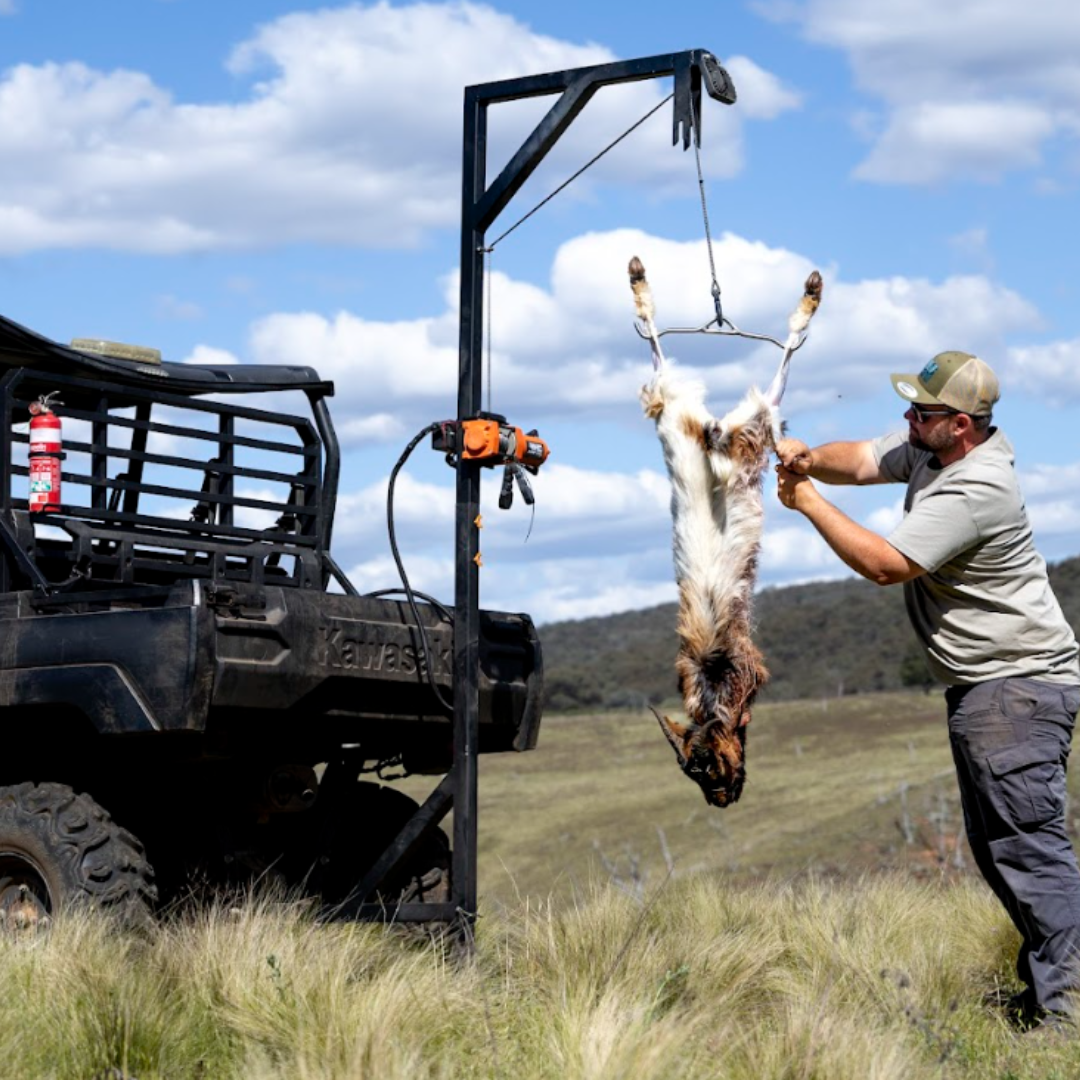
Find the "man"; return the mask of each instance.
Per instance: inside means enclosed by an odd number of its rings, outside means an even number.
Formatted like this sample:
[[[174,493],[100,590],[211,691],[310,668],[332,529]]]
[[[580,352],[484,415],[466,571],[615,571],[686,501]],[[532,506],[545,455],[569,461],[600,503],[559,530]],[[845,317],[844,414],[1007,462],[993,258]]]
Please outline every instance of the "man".
[[[1080,695],[1078,644],[1049,586],[1044,560],[1037,553],[1013,466],[1014,451],[1002,432],[991,424],[999,383],[987,363],[967,353],[955,351],[937,354],[918,374],[892,375],[893,387],[907,403],[908,432],[867,441],[829,443],[812,450],[798,440],[783,440],[778,448],[778,496],[784,506],[804,514],[845,564],[880,585],[903,583],[907,611],[932,673],[947,686],[948,725],[970,846],[980,870],[1024,938],[1016,969],[1027,990],[1013,1002],[1027,1019],[1065,1020],[1074,1011],[1070,992],[1080,988],[1080,871],[1065,828],[1065,768]],[[858,525],[820,495],[812,480],[833,484],[906,482],[905,517],[887,539]]]

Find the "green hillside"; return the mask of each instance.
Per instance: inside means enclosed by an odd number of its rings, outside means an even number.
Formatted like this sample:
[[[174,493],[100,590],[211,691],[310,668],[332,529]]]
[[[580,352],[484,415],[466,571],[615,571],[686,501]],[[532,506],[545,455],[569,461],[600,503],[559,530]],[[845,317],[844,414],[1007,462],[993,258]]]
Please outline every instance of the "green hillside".
[[[927,685],[930,681],[909,629],[900,587],[881,588],[858,578],[763,590],[756,598],[756,639],[773,677],[760,699],[764,701],[814,699]],[[548,707],[555,709],[637,708],[647,701],[657,703],[676,696],[674,675],[676,604],[671,604],[605,617],[555,623],[542,627]],[[1080,556],[1052,566],[1049,572],[1062,607],[1074,628],[1080,627]]]

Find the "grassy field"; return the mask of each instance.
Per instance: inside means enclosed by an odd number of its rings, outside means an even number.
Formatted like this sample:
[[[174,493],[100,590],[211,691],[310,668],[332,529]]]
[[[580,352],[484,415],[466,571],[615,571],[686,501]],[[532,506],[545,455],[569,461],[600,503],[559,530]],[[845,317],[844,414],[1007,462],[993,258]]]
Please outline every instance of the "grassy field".
[[[840,876],[880,869],[899,869],[918,875],[948,874],[971,867],[964,845],[956,844],[963,827],[940,695],[896,693],[758,706],[748,733],[748,781],[740,802],[724,811],[708,807],[696,786],[684,776],[650,712],[555,716],[545,719],[538,750],[481,758],[480,803],[480,891],[491,900],[511,901],[523,895],[567,898],[599,875],[647,885],[672,872],[678,877],[702,871],[720,871],[726,881],[738,882],[805,874]],[[425,784],[414,779],[410,791],[420,797]]]
[[[651,715],[565,716],[547,720],[538,752],[484,759],[481,781],[481,910],[474,958],[392,928],[317,924],[302,902],[264,895],[178,915],[140,936],[118,934],[99,918],[69,915],[42,932],[0,935],[0,1078],[131,1080],[510,1080],[707,1080],[1070,1080],[1080,1075],[1080,1038],[1047,1045],[1019,1033],[1005,1020],[1001,1000],[1017,986],[1011,970],[1017,935],[957,844],[959,817],[940,700],[921,696],[883,695],[758,709],[750,734],[749,783],[738,806],[711,810],[678,768]]]
[[[0,1076],[42,1080],[510,1080],[966,1080],[1068,1080],[1080,1074],[1080,1040],[1047,1046],[1011,1031],[995,1001],[1010,988],[1008,971],[1015,940],[989,895],[972,881],[918,882],[905,875],[733,886],[714,873],[659,884],[638,900],[608,885],[557,907],[531,900],[485,912],[474,959],[467,961],[379,926],[317,926],[295,904],[252,900],[174,919],[145,937],[120,936],[99,919],[72,916],[27,937],[1,936]]]

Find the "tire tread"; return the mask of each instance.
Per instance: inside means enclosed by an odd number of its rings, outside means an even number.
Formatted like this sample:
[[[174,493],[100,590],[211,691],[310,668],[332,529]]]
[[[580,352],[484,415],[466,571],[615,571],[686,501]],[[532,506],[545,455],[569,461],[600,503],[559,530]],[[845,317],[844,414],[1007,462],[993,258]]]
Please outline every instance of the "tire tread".
[[[85,793],[78,793],[65,784],[24,782],[0,790],[0,807],[8,807],[7,816],[16,819],[21,816],[36,822],[61,861],[67,865],[67,877],[77,884],[74,894],[60,899],[63,904],[79,902],[128,916],[148,916],[157,900],[154,873],[142,845],[132,833],[116,824],[104,808]]]

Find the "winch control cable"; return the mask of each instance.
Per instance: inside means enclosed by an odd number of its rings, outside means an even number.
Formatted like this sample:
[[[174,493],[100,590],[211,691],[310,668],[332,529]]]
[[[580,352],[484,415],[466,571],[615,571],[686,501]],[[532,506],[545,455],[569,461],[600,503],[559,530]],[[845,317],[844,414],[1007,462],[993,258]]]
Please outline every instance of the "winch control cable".
[[[444,621],[449,624],[453,624],[453,615],[441,601],[427,593],[416,589],[412,589],[412,595],[428,604],[440,614]],[[407,595],[405,588],[389,587],[365,593],[365,597],[378,598],[397,595]]]
[[[422,655],[418,659],[426,669],[428,683],[439,704],[449,715],[453,715],[453,705],[447,701],[435,680],[433,657],[425,626],[421,618],[414,591],[409,582],[397,544],[394,520],[394,493],[397,476],[412,452],[422,439],[440,429],[440,423],[431,423],[420,431],[408,444],[391,471],[387,495],[387,524],[389,541],[392,555],[401,578],[404,593],[417,628],[421,643]],[[445,614],[445,609],[438,606]]]

